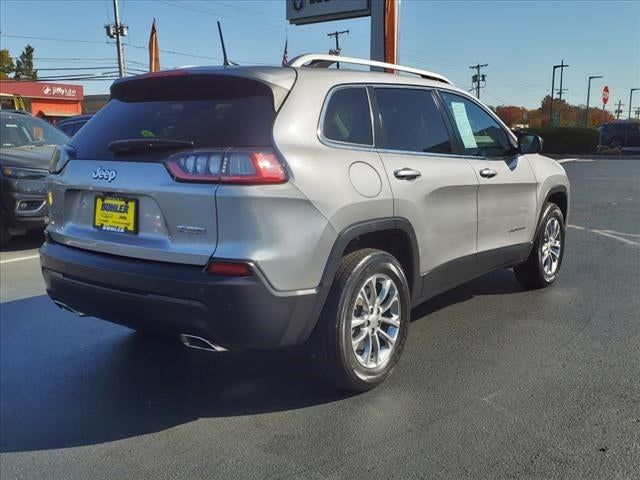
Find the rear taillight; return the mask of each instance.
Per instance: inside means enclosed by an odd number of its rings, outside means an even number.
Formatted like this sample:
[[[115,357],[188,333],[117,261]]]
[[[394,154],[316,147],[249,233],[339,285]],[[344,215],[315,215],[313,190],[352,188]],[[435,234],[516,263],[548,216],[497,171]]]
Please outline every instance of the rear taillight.
[[[251,185],[260,184],[279,184],[287,181],[287,174],[283,165],[273,150],[267,149],[254,150],[238,149],[230,149],[226,151],[210,152],[201,151],[182,153],[170,157],[166,163],[167,168],[175,180],[186,182],[222,183]]]
[[[167,168],[174,178],[179,181],[211,183],[218,182],[220,177],[220,169],[222,162],[223,152],[193,152],[191,153],[172,156],[166,163]]]

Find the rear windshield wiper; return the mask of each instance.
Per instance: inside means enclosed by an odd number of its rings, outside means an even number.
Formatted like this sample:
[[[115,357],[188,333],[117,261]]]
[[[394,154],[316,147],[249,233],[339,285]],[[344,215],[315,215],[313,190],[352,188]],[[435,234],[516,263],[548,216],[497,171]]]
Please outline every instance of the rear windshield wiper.
[[[117,140],[108,144],[108,149],[114,153],[121,154],[159,150],[184,149],[193,147],[194,141],[153,138],[145,138],[143,139],[133,139]]]

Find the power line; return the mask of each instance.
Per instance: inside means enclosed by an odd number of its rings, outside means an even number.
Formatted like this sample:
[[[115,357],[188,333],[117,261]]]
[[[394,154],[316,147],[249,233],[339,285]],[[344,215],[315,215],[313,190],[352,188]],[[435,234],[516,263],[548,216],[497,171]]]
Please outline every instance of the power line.
[[[503,104],[504,105],[509,105],[509,102],[507,102],[500,98],[492,94],[488,91],[485,90],[485,93],[496,100],[497,100]]]
[[[113,45],[113,43],[105,41],[83,40],[77,39],[46,37],[42,37],[22,35],[16,35],[2,34],[1,37],[17,38],[39,40],[54,41],[78,43],[88,43],[108,45]],[[170,50],[165,50],[161,49],[160,52],[176,55],[198,58],[216,60],[220,61],[220,57],[214,57],[192,54]],[[142,46],[129,43],[126,43],[127,46],[134,48],[148,50],[148,46]]]
[[[55,41],[77,43],[105,44],[109,44],[111,43],[106,41],[88,40],[72,39],[64,38],[42,37],[38,36],[18,35],[5,34],[1,34],[0,37],[12,38],[27,39],[36,40]]]
[[[280,26],[270,25],[260,21],[253,21],[245,19],[217,13],[212,11],[203,9],[180,3],[172,3],[168,1],[164,0],[153,0],[159,3],[165,4],[165,5],[186,10],[190,10],[199,13],[201,13],[215,17],[221,18],[225,18],[230,20],[261,25],[262,27],[266,27],[280,30],[283,28]]]
[[[66,67],[44,68],[37,68],[38,72],[43,71],[66,71],[89,70],[99,70],[107,68],[113,68],[113,66],[97,66],[93,67]]]
[[[193,54],[171,50],[167,50],[159,49],[160,52],[169,54],[189,57],[207,59],[211,60],[222,61],[221,57],[216,57],[208,56]],[[139,49],[148,50],[148,46],[143,46],[129,43],[125,44],[129,47]]]
[[[225,7],[237,10],[251,13],[256,14],[256,13],[265,16],[264,12],[258,11],[259,10],[249,9],[244,7],[240,7],[233,5],[220,1],[211,0],[211,4],[212,3]],[[265,15],[268,16],[272,18],[276,18],[282,21],[282,17],[270,14]]]
[[[111,57],[89,58],[79,58],[57,57],[35,57],[34,60],[43,61],[109,61],[113,59]],[[11,57],[15,59],[17,57]]]
[[[521,84],[519,85],[527,87],[536,86],[540,87],[544,86],[540,84],[537,85],[526,82],[505,72],[494,66],[493,65],[492,70],[492,71],[496,70],[495,71],[498,75],[503,77],[508,80],[510,80],[514,83]]]

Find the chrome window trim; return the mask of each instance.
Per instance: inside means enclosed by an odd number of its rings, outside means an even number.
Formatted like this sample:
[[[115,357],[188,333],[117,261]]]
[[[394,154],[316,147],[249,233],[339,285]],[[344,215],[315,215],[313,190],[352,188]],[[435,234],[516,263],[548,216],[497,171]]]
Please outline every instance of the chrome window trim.
[[[505,161],[519,155],[500,157],[475,156],[456,153],[446,154],[448,153],[422,152],[382,148],[376,148],[377,141],[373,113],[372,99],[367,87],[376,88],[416,89],[434,92],[441,91],[469,99],[498,122],[500,126],[508,132],[514,140],[515,136],[492,111],[488,110],[473,97],[457,90],[440,87],[430,86],[383,83],[350,83],[333,86],[329,91],[324,101],[317,129],[317,134],[320,142],[326,146],[336,148],[362,151],[415,156],[451,158],[467,160]],[[369,104],[373,141],[373,145],[358,144],[328,139],[324,135],[322,130],[327,107],[331,97],[338,89],[353,88],[365,88]]]
[[[364,150],[375,150],[376,141],[375,132],[375,127],[373,119],[373,113],[370,96],[367,88],[369,85],[365,83],[350,83],[337,85],[331,88],[325,97],[318,123],[317,130],[317,135],[320,142],[327,146],[340,148]],[[327,138],[324,134],[324,124],[326,113],[332,97],[337,91],[350,88],[360,88],[364,90],[368,101],[370,125],[373,143],[369,144],[346,142]]]

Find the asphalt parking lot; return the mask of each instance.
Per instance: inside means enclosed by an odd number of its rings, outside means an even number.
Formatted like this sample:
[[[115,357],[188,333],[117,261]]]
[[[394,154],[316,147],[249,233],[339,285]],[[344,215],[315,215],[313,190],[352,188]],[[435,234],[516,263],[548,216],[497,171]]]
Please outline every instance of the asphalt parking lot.
[[[640,160],[582,160],[565,163],[573,187],[564,266],[556,286],[543,291],[523,291],[509,270],[495,272],[438,297],[415,310],[408,343],[399,367],[383,387],[361,395],[342,394],[325,386],[307,371],[303,357],[295,351],[271,354],[209,353],[184,349],[178,342],[147,339],[120,327],[92,319],[82,319],[57,309],[44,293],[37,257],[38,237],[23,238],[1,253],[0,360],[0,472],[2,479],[265,478],[450,478],[630,479],[640,477]]]

